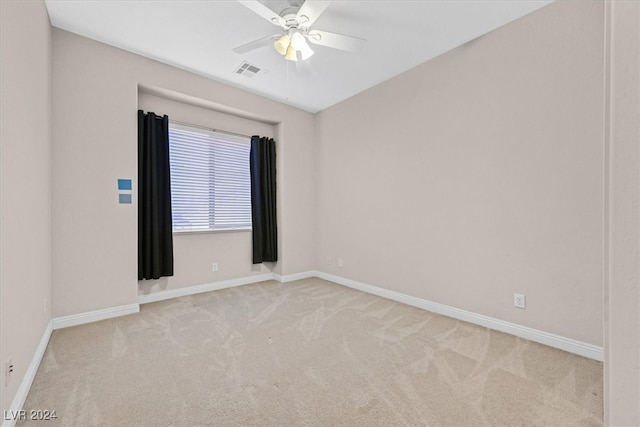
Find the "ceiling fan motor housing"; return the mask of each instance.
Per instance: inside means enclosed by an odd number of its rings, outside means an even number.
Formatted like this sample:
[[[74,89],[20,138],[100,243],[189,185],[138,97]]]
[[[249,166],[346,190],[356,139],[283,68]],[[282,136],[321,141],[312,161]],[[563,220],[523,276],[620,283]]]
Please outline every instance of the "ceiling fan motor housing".
[[[304,30],[305,23],[309,22],[309,18],[304,15],[298,16],[299,7],[290,7],[281,11],[280,15],[285,22],[283,29],[288,30],[293,29],[297,29]]]

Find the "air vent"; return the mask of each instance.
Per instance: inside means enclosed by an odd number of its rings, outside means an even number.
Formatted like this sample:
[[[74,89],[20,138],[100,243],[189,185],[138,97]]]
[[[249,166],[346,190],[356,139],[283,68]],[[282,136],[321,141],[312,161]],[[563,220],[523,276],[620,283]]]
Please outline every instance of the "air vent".
[[[261,72],[263,70],[258,67],[245,61],[235,70],[236,74],[242,75],[250,78]]]

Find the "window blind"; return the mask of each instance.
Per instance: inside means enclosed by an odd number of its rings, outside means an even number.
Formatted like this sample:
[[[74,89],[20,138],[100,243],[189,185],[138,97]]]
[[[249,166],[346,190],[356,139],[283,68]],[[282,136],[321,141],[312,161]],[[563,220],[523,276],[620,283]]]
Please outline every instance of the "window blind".
[[[197,231],[247,229],[251,229],[251,196],[249,162],[250,140],[242,137],[171,123],[169,131],[173,231]]]

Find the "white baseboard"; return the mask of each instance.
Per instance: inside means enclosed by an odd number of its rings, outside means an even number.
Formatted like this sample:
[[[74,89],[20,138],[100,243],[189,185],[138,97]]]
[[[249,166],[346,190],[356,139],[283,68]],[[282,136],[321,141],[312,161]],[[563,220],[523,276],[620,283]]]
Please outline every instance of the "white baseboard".
[[[106,319],[132,314],[139,312],[139,305],[138,303],[120,306],[88,312],[54,318],[52,321],[54,330],[93,322]]]
[[[245,285],[270,280],[274,280],[284,283],[307,278],[316,277],[368,293],[403,303],[432,312],[468,322],[523,338],[599,361],[604,361],[604,348],[561,336],[512,323],[416,297],[323,272],[313,270],[287,275],[278,275],[274,273],[267,273],[154,293],[138,296],[138,304],[135,304],[53,319],[53,329],[57,329],[138,312],[139,305],[173,298]]]
[[[273,273],[267,273],[256,275],[198,285],[147,294],[138,296],[138,303],[143,304],[155,302],[174,298],[184,296],[224,289],[256,283],[269,280],[273,280],[284,283],[318,276],[316,271],[307,271],[288,275],[280,275]]]
[[[157,292],[145,295],[138,295],[138,303],[143,304],[165,300],[183,296],[218,290],[255,283],[270,280],[274,280],[274,273],[266,273],[262,274],[256,275],[210,283],[206,284],[193,286],[170,290]]]
[[[12,427],[16,425],[18,412],[22,410],[31,386],[39,367],[53,330],[53,321],[49,321],[37,348],[28,367],[15,395],[10,408],[6,411],[4,413],[9,415],[14,414],[13,419],[6,420],[7,416],[5,415],[2,426],[5,427]]]
[[[453,307],[433,302],[427,300],[374,286],[326,273],[315,271],[314,276],[355,289],[423,309],[428,311],[489,328],[530,340],[582,356],[600,361],[604,360],[604,348],[572,339],[549,333],[493,318]]]
[[[313,277],[317,277],[317,271],[307,271],[293,274],[285,275],[281,275],[273,274],[273,279],[282,283],[285,283],[293,281],[305,279]]]

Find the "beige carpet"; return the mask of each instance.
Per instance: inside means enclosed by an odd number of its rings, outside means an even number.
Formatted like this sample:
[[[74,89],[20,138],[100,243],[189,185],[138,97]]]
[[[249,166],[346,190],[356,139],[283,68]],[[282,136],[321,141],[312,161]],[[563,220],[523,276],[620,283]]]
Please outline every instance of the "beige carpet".
[[[54,331],[24,408],[56,410],[56,422],[29,421],[17,423],[22,426],[144,426],[248,425],[271,426],[353,426],[440,425],[507,426],[530,425],[602,425],[602,363],[323,281],[317,278],[283,284],[267,282],[143,305],[140,314]]]

